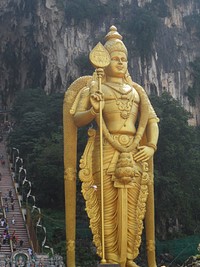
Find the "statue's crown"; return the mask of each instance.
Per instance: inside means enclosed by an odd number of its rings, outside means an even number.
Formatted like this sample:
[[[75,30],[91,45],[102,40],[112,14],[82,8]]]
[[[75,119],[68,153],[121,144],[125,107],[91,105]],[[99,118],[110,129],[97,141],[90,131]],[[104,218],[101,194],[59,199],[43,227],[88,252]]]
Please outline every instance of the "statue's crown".
[[[122,41],[122,36],[117,32],[117,28],[115,26],[111,26],[110,29],[110,30],[106,36],[105,35],[106,42],[104,46],[108,51],[110,53],[114,51],[118,51],[123,52],[127,55],[127,49]]]

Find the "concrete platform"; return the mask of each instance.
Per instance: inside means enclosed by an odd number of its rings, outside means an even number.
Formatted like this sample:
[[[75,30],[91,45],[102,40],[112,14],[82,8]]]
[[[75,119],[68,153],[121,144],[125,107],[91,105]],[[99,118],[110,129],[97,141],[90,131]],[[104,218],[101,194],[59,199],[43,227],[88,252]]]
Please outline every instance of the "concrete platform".
[[[105,263],[103,264],[98,264],[98,267],[120,267],[120,265],[119,264]]]

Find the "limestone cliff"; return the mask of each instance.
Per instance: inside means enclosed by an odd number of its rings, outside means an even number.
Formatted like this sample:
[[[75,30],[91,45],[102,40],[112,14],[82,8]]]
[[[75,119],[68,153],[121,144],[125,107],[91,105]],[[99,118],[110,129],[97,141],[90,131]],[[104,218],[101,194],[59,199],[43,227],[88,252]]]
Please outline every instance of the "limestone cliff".
[[[153,92],[159,95],[165,90],[170,92],[174,98],[179,99],[185,108],[193,113],[194,118],[192,122],[200,124],[200,107],[197,95],[195,102],[196,106],[191,106],[186,95],[189,86],[193,85],[193,78],[190,63],[200,56],[200,44],[194,22],[190,28],[186,24],[186,18],[191,18],[200,15],[200,2],[196,0],[120,0],[94,0],[98,10],[87,10],[83,3],[88,3],[93,1],[67,0],[0,0],[0,16],[1,20],[0,29],[1,36],[0,47],[0,82],[1,88],[0,109],[9,108],[12,103],[15,92],[30,87],[42,87],[48,93],[55,92],[63,92],[72,81],[81,75],[86,74],[83,70],[87,65],[87,54],[98,41],[102,41],[109,28],[113,24],[117,26],[129,48],[133,50],[129,58],[129,70],[134,80],[143,85],[148,92]],[[135,37],[127,32],[127,23],[134,15],[135,10],[145,8],[155,10],[159,23],[148,57],[144,57],[136,51]],[[76,2],[76,6],[71,4]],[[89,16],[84,15],[84,11]],[[87,71],[91,70],[87,66]]]

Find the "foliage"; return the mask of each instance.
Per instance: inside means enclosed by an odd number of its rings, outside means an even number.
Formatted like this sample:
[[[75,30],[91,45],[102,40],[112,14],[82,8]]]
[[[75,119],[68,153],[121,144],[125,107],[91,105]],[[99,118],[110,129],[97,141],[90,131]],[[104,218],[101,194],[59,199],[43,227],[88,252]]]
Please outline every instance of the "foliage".
[[[146,58],[148,58],[152,50],[153,44],[158,26],[158,17],[149,10],[142,8],[137,8],[134,13],[133,11],[126,22],[125,20],[125,28],[130,35],[130,39],[132,37],[135,42],[136,47],[142,59],[142,61]]]
[[[80,72],[80,75],[88,75],[93,73],[94,69],[91,64],[89,60],[89,55],[81,54],[75,59],[75,63],[78,67]]]
[[[85,1],[79,0],[70,0],[66,3],[65,10],[65,14],[68,20],[72,20],[73,19],[76,24],[83,21],[83,20],[87,19],[94,23],[98,23],[101,19],[107,16],[112,14],[112,16],[118,16],[118,7],[119,5],[117,0],[114,5],[109,1],[105,4],[98,0],[83,0]]]
[[[190,63],[191,69],[192,67],[193,84],[192,86],[188,87],[188,90],[186,94],[191,105],[194,106],[195,106],[196,98],[200,96],[200,58],[196,58],[195,61]]]
[[[97,266],[97,262],[100,260],[97,257],[95,248],[91,241],[91,239],[87,238],[83,239],[81,239],[77,240],[76,247],[76,262],[77,266],[84,267],[88,267]]]
[[[63,145],[61,132],[56,134],[52,134],[51,138],[46,139],[44,138],[40,138],[37,143],[34,147],[33,153],[29,155],[28,169],[31,174],[31,179],[39,201],[40,206],[44,207],[48,207],[62,209],[64,201],[63,176]]]
[[[145,6],[146,9],[149,10],[155,14],[159,17],[163,18],[169,15],[169,9],[165,2],[165,0],[161,0],[157,1],[158,0],[152,0],[151,3],[146,3]]]
[[[18,93],[15,99],[12,107],[11,114],[15,120],[16,124],[19,126],[21,120],[26,112],[32,112],[36,109],[40,110],[43,109],[44,104],[46,104],[45,99],[46,101],[46,96],[44,90],[37,88],[35,89],[27,89]]]
[[[151,98],[153,104],[160,119],[160,134],[158,146],[158,150],[155,157],[155,192],[158,234],[160,238],[170,238],[184,234],[192,234],[195,230],[199,223],[200,217],[198,214],[196,207],[200,206],[199,195],[199,180],[198,175],[200,171],[200,152],[199,148],[200,144],[200,135],[198,128],[189,126],[187,121],[190,116],[190,114],[181,107],[178,101],[174,100],[171,96],[166,93],[164,93],[160,98],[155,96]]]
[[[10,133],[9,140],[9,146],[19,148],[21,157],[24,159],[27,170],[36,196],[39,200],[40,205],[44,207],[51,205],[52,208],[57,207],[59,208],[63,206],[63,167],[62,160],[63,156],[62,125],[62,108],[63,94],[55,94],[48,96],[40,89],[28,89],[18,94],[13,105],[12,113],[13,119],[15,122],[14,131]]]
[[[175,239],[166,241],[157,241],[157,243],[156,250],[158,255],[164,255],[163,251],[164,252],[167,252],[169,257],[170,254],[169,261],[168,261],[170,264],[166,266],[172,266],[176,267],[185,262],[185,264],[180,266],[193,266],[192,264],[190,265],[185,265],[187,261],[185,260],[189,257],[196,254],[200,238],[200,235],[196,234],[198,235],[194,235],[185,237],[179,239]],[[175,263],[172,265],[173,261]]]

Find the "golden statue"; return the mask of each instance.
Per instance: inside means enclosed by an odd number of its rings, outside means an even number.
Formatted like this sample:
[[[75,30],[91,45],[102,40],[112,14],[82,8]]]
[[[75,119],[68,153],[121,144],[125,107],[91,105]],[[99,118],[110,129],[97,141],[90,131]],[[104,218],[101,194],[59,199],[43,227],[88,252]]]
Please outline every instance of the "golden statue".
[[[90,54],[90,59],[96,70],[92,76],[85,76],[78,79],[70,86],[66,92],[64,102],[64,151],[65,179],[66,225],[67,249],[67,267],[75,267],[75,229],[76,179],[76,158],[77,128],[89,124],[95,119],[98,129],[90,128],[88,132],[89,138],[80,162],[80,169],[79,176],[82,182],[82,191],[86,204],[86,210],[90,221],[90,225],[93,236],[93,241],[102,260],[102,265],[108,264],[124,267],[134,267],[139,266],[134,262],[139,253],[144,220],[145,222],[148,267],[156,267],[155,252],[154,219],[153,156],[157,148],[158,132],[158,119],[143,88],[132,80],[128,72],[127,50],[115,26],[111,26],[109,32],[106,36],[106,42],[104,46],[99,43]]]

